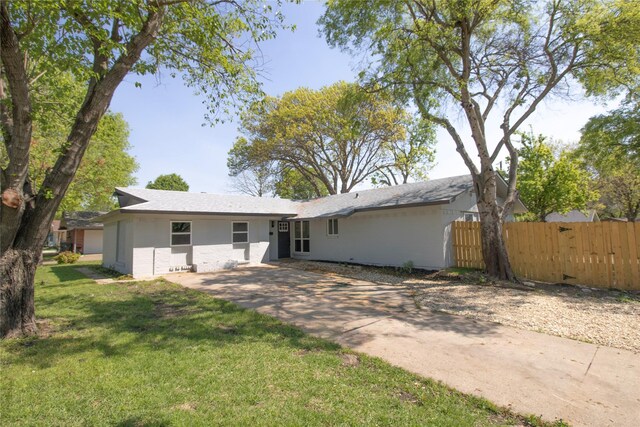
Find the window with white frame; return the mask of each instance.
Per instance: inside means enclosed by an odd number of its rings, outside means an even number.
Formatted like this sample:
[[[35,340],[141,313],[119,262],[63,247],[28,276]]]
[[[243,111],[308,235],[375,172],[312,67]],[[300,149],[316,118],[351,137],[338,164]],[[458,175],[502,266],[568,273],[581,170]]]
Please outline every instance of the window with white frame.
[[[464,215],[464,221],[469,222],[479,221],[479,214],[475,212],[465,212]]]
[[[171,221],[171,246],[187,246],[191,245],[191,235],[192,225],[191,221]]]
[[[300,253],[310,253],[310,238],[309,221],[295,221],[294,226],[294,251]]]
[[[289,232],[289,223],[287,222],[279,222],[278,225],[278,231],[281,232]]]
[[[239,243],[249,243],[249,222],[232,222],[232,241],[234,244]]]
[[[331,237],[337,237],[338,235],[338,219],[328,219],[327,222],[327,235]]]

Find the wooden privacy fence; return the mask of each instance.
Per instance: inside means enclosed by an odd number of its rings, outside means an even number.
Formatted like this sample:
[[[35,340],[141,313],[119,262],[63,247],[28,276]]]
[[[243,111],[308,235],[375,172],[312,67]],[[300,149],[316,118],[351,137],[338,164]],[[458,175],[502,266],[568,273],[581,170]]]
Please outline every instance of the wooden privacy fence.
[[[582,223],[544,223],[519,222],[505,224],[503,230],[510,261],[516,275],[521,278],[557,283],[579,284],[597,287],[630,290],[640,290],[640,223],[610,222]],[[457,222],[452,223],[453,246],[457,267],[484,268],[481,245],[479,222]]]

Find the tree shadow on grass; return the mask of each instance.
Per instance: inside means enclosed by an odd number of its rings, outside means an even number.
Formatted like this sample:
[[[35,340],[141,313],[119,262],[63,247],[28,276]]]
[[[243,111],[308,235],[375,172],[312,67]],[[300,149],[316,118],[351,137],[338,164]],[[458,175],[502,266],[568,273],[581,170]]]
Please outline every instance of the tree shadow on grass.
[[[77,265],[71,264],[59,264],[57,265],[50,266],[50,270],[53,275],[57,278],[61,285],[62,285],[66,282],[81,280],[88,280],[87,276],[83,274],[76,269]]]
[[[19,339],[5,347],[14,356],[11,363],[46,368],[53,366],[59,359],[83,353],[99,351],[103,357],[126,356],[133,351],[162,351],[203,344],[217,347],[255,341],[269,344],[275,347],[289,347],[300,350],[337,350],[340,346],[304,334],[300,329],[283,323],[274,318],[244,309],[232,303],[211,298],[199,292],[162,284],[155,289],[153,284],[141,286],[142,290],[130,289],[111,298],[104,295],[87,293],[68,295],[44,296],[41,303],[62,308],[72,304],[72,311],[67,315],[63,326],[46,338]],[[114,285],[121,288],[128,285]]]
[[[116,427],[138,427],[142,426],[149,427],[163,427],[172,425],[170,422],[158,420],[152,420],[144,419],[140,417],[132,417],[124,420],[113,425]]]

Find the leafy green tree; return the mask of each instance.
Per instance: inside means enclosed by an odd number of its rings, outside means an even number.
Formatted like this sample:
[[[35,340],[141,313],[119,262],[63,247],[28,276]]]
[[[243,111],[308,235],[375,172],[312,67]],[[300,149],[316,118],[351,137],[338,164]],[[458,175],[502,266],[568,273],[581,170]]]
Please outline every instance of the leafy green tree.
[[[100,122],[96,134],[92,137],[77,173],[58,209],[58,215],[63,211],[85,210],[98,211],[109,210],[114,207],[113,188],[117,186],[127,186],[135,183],[134,172],[139,168],[134,158],[127,153],[130,147],[128,140],[128,125],[121,114],[107,112]],[[35,192],[39,189],[48,172],[54,165],[59,154],[62,150],[67,134],[74,119],[73,115],[82,102],[83,84],[79,82],[69,73],[52,73],[41,76],[34,84],[38,89],[33,98],[33,131],[29,163],[29,179]],[[3,144],[0,148],[0,164],[8,164],[7,154]]]
[[[589,47],[584,51],[585,61],[591,65],[577,69],[575,74],[584,85],[590,95],[616,96],[625,93],[636,93],[640,85],[640,12],[637,1],[629,0],[607,0],[594,2],[593,11],[583,19],[581,29],[589,41]]]
[[[136,180],[133,174],[138,168],[136,160],[128,152],[130,145],[128,141],[129,131],[128,125],[120,113],[116,114],[108,112],[102,118],[77,171],[76,175],[60,205],[58,212],[82,210],[97,211],[107,211],[115,208],[115,201],[113,197],[114,187],[135,185]],[[34,155],[31,160],[36,160]]]
[[[409,119],[405,110],[391,102],[381,91],[363,91],[358,85],[339,82],[316,91],[302,88],[286,93],[280,98],[269,97],[253,106],[242,116],[240,130],[243,136],[238,139],[230,152],[229,167],[232,176],[252,165],[273,161],[277,162],[281,170],[294,170],[314,188],[315,196],[321,196],[325,191],[329,194],[345,193],[374,176],[382,168],[396,169],[405,174],[409,174],[418,166],[415,162],[425,160],[422,149],[428,145],[428,140],[418,141],[417,136],[412,142],[415,146],[410,158],[395,159],[389,153],[396,149],[397,157],[401,155],[399,151],[406,136],[405,122]]]
[[[411,179],[418,181],[427,179],[427,174],[434,164],[435,154],[434,146],[436,142],[434,126],[424,120],[418,120],[411,118],[406,124],[406,138],[402,140],[391,143],[385,150],[387,158],[372,178],[373,184],[390,186],[407,183]]]
[[[607,114],[591,117],[583,129],[578,150],[581,157],[591,171],[601,193],[604,215],[612,217],[625,217],[630,221],[636,221],[640,213],[640,116],[637,105],[627,103],[621,107]]]
[[[159,176],[153,181],[149,181],[146,186],[147,189],[163,190],[174,191],[182,191],[186,192],[189,191],[189,186],[180,175],[174,173],[170,174],[164,174]]]
[[[393,91],[399,97],[413,100],[424,118],[446,129],[473,178],[481,224],[483,258],[488,275],[504,279],[515,280],[502,235],[502,223],[511,212],[516,196],[518,154],[511,138],[545,98],[565,93],[569,77],[591,68],[615,67],[615,61],[607,61],[623,47],[612,52],[595,46],[602,38],[599,32],[616,13],[616,9],[599,0],[549,0],[544,2],[529,0],[492,0],[462,1],[436,0],[370,0],[364,8],[360,0],[332,0],[320,22],[329,43],[351,52],[366,52],[371,61],[363,66],[361,75],[364,80]],[[507,196],[503,203],[497,196],[497,179],[494,163],[505,147],[511,160]],[[492,141],[489,136],[493,125],[500,135]],[[464,121],[463,129],[453,124],[461,117]]]
[[[2,199],[2,215],[0,222],[0,337],[35,332],[34,275],[51,222],[78,169],[102,118],[107,111],[115,90],[127,75],[156,73],[164,69],[172,76],[180,75],[184,82],[207,98],[208,120],[218,120],[235,101],[242,102],[254,99],[260,87],[256,77],[256,44],[275,36],[277,29],[282,27],[283,17],[276,4],[250,0],[241,3],[230,0],[213,1],[191,0],[115,0],[108,1],[64,0],[55,2],[28,0],[11,2],[2,0],[0,4],[0,128],[7,158],[0,171]],[[77,81],[85,82],[79,107],[73,110],[73,119],[57,157],[38,189],[31,181],[29,174],[38,80],[48,75],[71,73]]]
[[[589,203],[597,201],[598,193],[592,190],[589,173],[582,167],[582,163],[568,150],[560,150],[558,154],[554,153],[553,147],[546,142],[546,138],[541,135],[536,136],[532,134],[521,134],[522,147],[517,151],[520,157],[517,180],[517,187],[521,199],[530,212],[524,215],[526,219],[543,222],[550,213],[556,212],[564,214],[573,209],[585,210]]]
[[[321,185],[319,181],[312,182],[308,181],[302,174],[295,169],[285,167],[279,171],[278,179],[275,185],[275,194],[282,198],[296,200],[308,200],[329,195],[327,189]]]
[[[613,158],[633,161],[640,165],[640,102],[636,103],[628,101],[620,107],[608,113],[592,117],[581,131],[582,135],[581,144],[583,151],[595,154],[600,163]]]

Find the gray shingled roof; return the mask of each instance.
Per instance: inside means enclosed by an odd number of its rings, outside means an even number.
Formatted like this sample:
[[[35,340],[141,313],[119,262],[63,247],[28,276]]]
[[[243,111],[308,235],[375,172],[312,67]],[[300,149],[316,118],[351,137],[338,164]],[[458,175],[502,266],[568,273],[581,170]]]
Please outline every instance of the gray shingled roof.
[[[78,211],[76,212],[63,212],[62,218],[60,222],[59,229],[65,230],[82,229],[103,229],[103,224],[98,222],[93,222],[93,219],[106,214],[106,212],[90,211]]]
[[[116,188],[116,194],[130,195],[143,201],[139,203],[132,201],[125,206],[121,206],[121,212],[151,213],[156,212],[221,214],[258,215],[295,215],[297,202],[283,199],[266,197],[255,197],[243,195],[226,195],[203,193],[192,193],[177,191],[173,191],[127,188]]]
[[[121,196],[121,213],[159,213],[163,212],[241,215],[266,215],[289,216],[299,218],[315,218],[348,216],[356,212],[389,208],[448,203],[458,195],[472,188],[472,180],[470,175],[459,176],[361,191],[330,196],[303,202],[299,202],[276,198],[258,197],[239,195],[227,195],[127,188],[117,188],[115,193]]]
[[[548,215],[545,217],[546,222],[590,222],[599,221],[598,217],[595,210],[590,210],[585,213],[579,210],[572,210],[564,214],[562,214],[555,212]]]
[[[309,201],[301,204],[297,213],[297,218],[315,218],[348,216],[359,211],[375,210],[388,208],[449,203],[456,196],[472,188],[472,179],[470,175],[458,176],[415,183],[405,184],[330,196]]]

